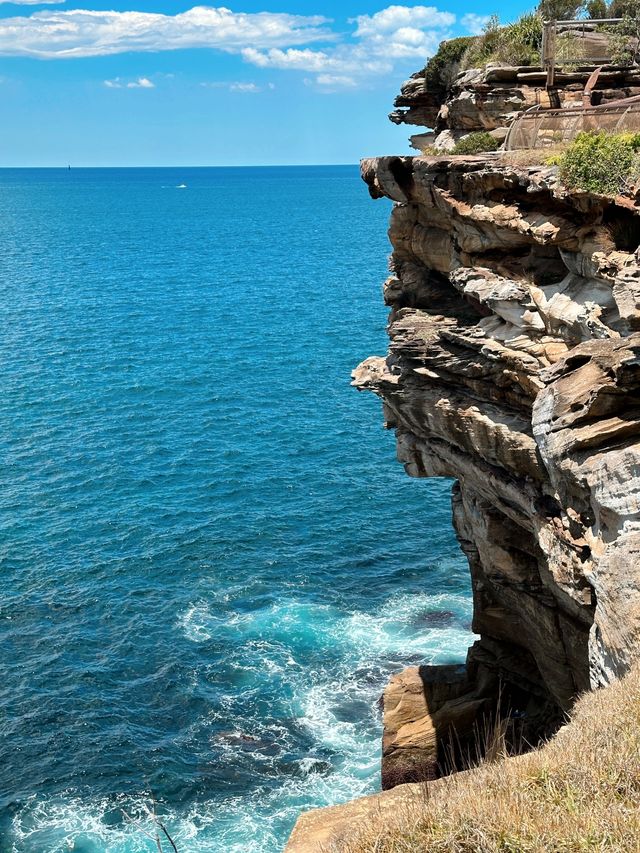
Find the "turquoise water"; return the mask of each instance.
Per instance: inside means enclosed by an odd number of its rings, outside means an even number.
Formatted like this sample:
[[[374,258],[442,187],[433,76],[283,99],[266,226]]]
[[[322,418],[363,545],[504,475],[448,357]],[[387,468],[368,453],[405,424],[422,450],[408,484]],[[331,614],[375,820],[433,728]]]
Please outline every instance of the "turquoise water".
[[[395,461],[393,436],[382,431],[380,402],[349,387],[349,371],[366,355],[385,352],[385,313],[379,289],[386,272],[388,206],[370,200],[355,167],[240,169],[0,170],[1,411],[0,731],[2,736],[0,850],[15,853],[130,853],[156,850],[154,842],[128,820],[154,799],[181,853],[277,853],[301,810],[377,790],[381,723],[377,701],[389,674],[410,663],[460,661],[471,639],[468,570],[451,531],[448,481],[410,481]]]

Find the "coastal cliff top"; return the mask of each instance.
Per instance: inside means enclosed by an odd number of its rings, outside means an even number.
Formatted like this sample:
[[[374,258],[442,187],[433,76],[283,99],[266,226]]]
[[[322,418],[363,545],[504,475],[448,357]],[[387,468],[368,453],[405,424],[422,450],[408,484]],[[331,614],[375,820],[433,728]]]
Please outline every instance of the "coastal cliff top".
[[[637,851],[640,834],[640,791],[638,785],[638,756],[640,752],[640,667],[634,668],[626,678],[601,691],[585,695],[575,706],[570,725],[565,725],[554,739],[541,749],[518,757],[489,762],[474,770],[426,785],[406,785],[344,805],[303,814],[286,848],[286,853],[408,853],[419,850],[441,853],[468,851],[487,853],[550,851],[608,851],[622,853]]]

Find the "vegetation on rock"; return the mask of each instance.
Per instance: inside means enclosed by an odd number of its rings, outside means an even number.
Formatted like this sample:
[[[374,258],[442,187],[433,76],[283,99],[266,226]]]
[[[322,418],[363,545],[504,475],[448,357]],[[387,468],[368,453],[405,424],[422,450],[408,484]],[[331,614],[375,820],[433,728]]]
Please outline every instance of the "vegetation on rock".
[[[569,189],[611,196],[619,194],[638,167],[638,157],[637,153],[640,149],[640,134],[610,134],[604,131],[594,132],[581,132],[556,160],[560,170],[560,177],[564,185]]]
[[[425,86],[428,91],[436,95],[446,96],[448,90],[459,71],[461,67],[461,59],[471,44],[477,40],[474,36],[456,38],[441,42],[437,51],[429,60],[425,69]]]
[[[453,155],[472,154],[493,151],[498,148],[498,142],[488,131],[478,131],[467,135],[457,142],[452,152]]]
[[[466,51],[461,63],[462,68],[482,67],[490,63],[518,66],[536,64],[540,63],[540,53],[542,41],[542,19],[538,13],[527,13],[516,21],[505,26],[500,25],[499,18],[495,15],[490,18],[482,35],[476,38]]]
[[[543,20],[569,20],[578,17],[589,19],[618,17],[623,19],[620,25],[611,28],[610,35],[615,62],[621,64],[636,62],[640,56],[640,0],[588,0],[577,3],[573,0],[541,0],[535,11],[524,14],[514,22],[502,26],[497,15],[492,15],[481,35],[456,38],[441,43],[439,48],[426,65],[425,81],[427,90],[435,95],[446,93],[459,71],[483,67],[491,63],[514,66],[539,65],[542,42]]]
[[[626,65],[637,64],[640,58],[640,2],[635,1],[635,9],[625,8],[622,20],[618,25],[610,28],[609,42],[611,51],[612,63],[620,65]]]

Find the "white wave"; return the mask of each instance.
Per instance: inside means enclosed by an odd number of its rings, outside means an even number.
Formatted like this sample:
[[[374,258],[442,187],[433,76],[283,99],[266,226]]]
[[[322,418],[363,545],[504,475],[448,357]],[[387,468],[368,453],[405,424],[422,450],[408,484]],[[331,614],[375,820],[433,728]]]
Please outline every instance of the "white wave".
[[[178,623],[184,634],[190,641],[198,643],[207,641],[212,639],[212,615],[207,605],[197,604],[190,607],[182,614],[178,616]]]
[[[468,597],[451,593],[394,595],[373,611],[340,609],[289,598],[249,614],[226,610],[234,596],[217,612],[221,597],[194,603],[178,617],[178,628],[196,644],[225,635],[225,640],[237,643],[238,657],[230,665],[248,673],[242,697],[227,696],[226,713],[234,715],[249,696],[259,696],[267,680],[290,697],[280,696],[285,717],[303,728],[312,741],[307,753],[294,761],[300,772],[280,777],[278,783],[238,797],[197,805],[191,814],[174,817],[177,837],[189,842],[185,849],[199,853],[274,853],[281,850],[288,830],[301,810],[341,802],[378,789],[381,723],[377,702],[390,673],[411,662],[440,663],[462,661],[473,638],[468,628],[473,605]],[[295,743],[287,726],[274,737],[285,750]],[[242,745],[231,737],[222,747],[229,760]],[[269,727],[257,720],[250,721],[258,734]],[[260,765],[272,760],[266,755],[255,755]],[[109,853],[122,853],[119,847],[108,848]]]
[[[336,625],[335,634],[348,640],[357,650],[358,656],[370,660],[377,655],[389,654],[422,656],[426,662],[438,663],[443,656],[449,659],[458,659],[465,654],[472,638],[464,623],[471,618],[471,603],[463,596],[449,594],[433,595],[423,594],[419,595],[405,595],[392,598],[374,613],[354,611]],[[438,611],[451,614],[451,624],[443,627],[430,627],[428,623],[419,627],[413,623],[417,617]]]

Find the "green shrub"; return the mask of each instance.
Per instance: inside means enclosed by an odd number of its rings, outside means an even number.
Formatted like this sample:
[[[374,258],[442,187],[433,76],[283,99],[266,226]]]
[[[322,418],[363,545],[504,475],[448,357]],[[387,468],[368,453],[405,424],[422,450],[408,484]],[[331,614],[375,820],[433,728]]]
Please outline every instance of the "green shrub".
[[[624,132],[617,134],[618,138],[623,141],[629,144],[632,148],[634,152],[640,152],[640,133],[636,132],[628,132]]]
[[[640,11],[640,3],[636,0],[611,0],[608,11],[608,17],[612,17],[621,18],[627,16],[636,17]]]
[[[600,19],[609,17],[609,11],[605,0],[587,0],[585,8],[588,18],[593,19]]]
[[[502,42],[502,48],[506,61],[514,65],[539,64],[543,29],[541,16],[534,13],[524,14],[520,19],[505,27]]]
[[[502,27],[497,16],[492,16],[485,27],[483,34],[470,44],[461,62],[462,68],[481,67],[490,62],[508,65],[527,65],[539,63],[542,38],[542,18],[536,13],[527,13],[516,21]]]
[[[459,141],[455,146],[452,152],[454,154],[475,154],[483,152],[494,151],[499,146],[497,141],[489,132],[483,131],[471,133]]]
[[[574,0],[540,0],[537,11],[544,20],[571,20],[575,18],[578,11],[583,4]]]
[[[625,65],[637,64],[640,57],[640,4],[636,3],[636,11],[625,11],[620,24],[604,28],[609,31],[609,48],[612,64]]]
[[[425,68],[425,88],[428,93],[444,100],[452,83],[460,69],[460,60],[472,42],[476,41],[476,37],[466,36],[441,42],[437,51],[429,60]]]
[[[637,165],[637,152],[640,148],[640,134],[624,134],[614,135],[601,131],[580,133],[559,159],[560,175],[562,181],[568,188],[603,195],[616,195],[621,191]]]

